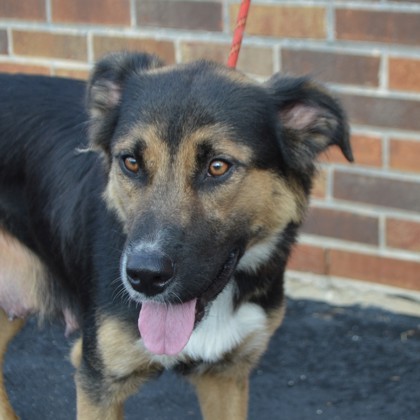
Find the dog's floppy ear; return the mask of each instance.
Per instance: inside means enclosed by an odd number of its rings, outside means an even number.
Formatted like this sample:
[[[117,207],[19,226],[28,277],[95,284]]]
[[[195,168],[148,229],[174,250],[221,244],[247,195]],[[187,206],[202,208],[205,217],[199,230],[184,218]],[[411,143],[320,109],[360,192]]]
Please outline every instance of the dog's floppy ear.
[[[349,133],[348,124],[344,113],[338,102],[325,90],[307,78],[282,77],[276,74],[266,83],[273,96],[280,123],[280,144],[285,159],[289,165],[298,170],[308,170],[312,168],[318,154],[332,145],[337,145],[348,161],[353,161],[353,156],[349,139]]]
[[[91,148],[108,152],[110,140],[118,118],[118,111],[125,83],[129,77],[153,68],[161,67],[163,63],[158,57],[144,53],[135,53],[122,52],[110,54],[98,62],[93,69],[87,87],[87,105],[90,116],[90,132]]]

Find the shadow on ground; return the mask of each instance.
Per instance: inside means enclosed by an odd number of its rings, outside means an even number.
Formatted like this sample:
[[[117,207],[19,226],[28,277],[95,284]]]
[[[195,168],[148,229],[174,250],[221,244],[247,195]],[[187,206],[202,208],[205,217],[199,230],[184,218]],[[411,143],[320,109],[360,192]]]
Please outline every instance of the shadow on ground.
[[[249,419],[268,420],[284,419],[289,420],[324,419],[408,420],[420,418],[420,318],[397,315],[382,310],[353,307],[335,307],[319,302],[290,300],[283,326],[272,339],[269,349],[252,376]],[[68,360],[69,343],[63,336],[63,329],[59,325],[39,330],[32,320],[11,345],[6,358],[5,373],[6,383],[12,403],[22,420],[75,419],[75,393],[73,381],[73,370]],[[150,383],[128,401],[126,408],[126,419],[174,420],[200,419],[198,404],[192,388],[183,380],[169,372]]]

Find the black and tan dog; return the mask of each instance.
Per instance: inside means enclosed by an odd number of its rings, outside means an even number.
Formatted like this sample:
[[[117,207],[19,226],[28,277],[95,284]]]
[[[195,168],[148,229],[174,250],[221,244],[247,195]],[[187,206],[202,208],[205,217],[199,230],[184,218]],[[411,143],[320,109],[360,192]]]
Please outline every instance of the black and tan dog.
[[[125,53],[110,55],[96,65],[89,83],[58,78],[1,75],[0,80],[0,362],[10,341],[30,314],[63,317],[68,331],[81,327],[82,336],[73,347],[72,360],[76,367],[77,409],[78,419],[121,419],[124,400],[146,381],[169,367],[188,377],[196,387],[205,419],[245,419],[247,410],[248,376],[283,317],[283,275],[290,250],[307,208],[317,154],[333,144],[338,145],[348,160],[352,160],[345,117],[338,104],[329,94],[307,79],[275,76],[265,84],[259,85],[236,71],[204,61],[165,68],[155,56]],[[0,385],[0,418],[15,418],[1,380]]]

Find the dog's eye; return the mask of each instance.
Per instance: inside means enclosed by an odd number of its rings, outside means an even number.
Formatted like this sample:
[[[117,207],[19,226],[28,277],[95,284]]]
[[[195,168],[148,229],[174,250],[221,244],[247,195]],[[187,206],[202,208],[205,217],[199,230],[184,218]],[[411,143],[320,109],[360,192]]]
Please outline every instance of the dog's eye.
[[[219,177],[227,173],[231,167],[231,164],[223,160],[219,159],[214,159],[216,160],[211,161],[208,170],[208,175],[212,177]]]
[[[132,156],[125,156],[121,159],[123,159],[123,164],[126,170],[130,172],[131,173],[136,174],[138,173],[140,169],[140,165],[137,159]]]

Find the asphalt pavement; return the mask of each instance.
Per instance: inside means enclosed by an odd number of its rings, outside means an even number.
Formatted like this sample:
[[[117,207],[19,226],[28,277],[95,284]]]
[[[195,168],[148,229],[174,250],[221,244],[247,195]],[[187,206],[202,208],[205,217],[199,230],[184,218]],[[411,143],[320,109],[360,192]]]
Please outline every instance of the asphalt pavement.
[[[271,341],[269,349],[252,375],[251,382],[249,420],[310,420],[314,419],[353,420],[420,420],[420,318],[400,315],[378,309],[355,306],[337,307],[319,302],[304,300],[289,300],[285,321]],[[74,372],[68,358],[71,341],[64,338],[62,326],[54,325],[39,329],[35,320],[31,320],[11,345],[7,354],[5,368],[5,379],[12,404],[22,420],[66,420],[75,418],[75,390],[73,380]],[[200,419],[199,407],[193,390],[187,382],[173,373],[169,372],[142,388],[140,392],[128,400],[126,407],[126,419],[175,420]]]

